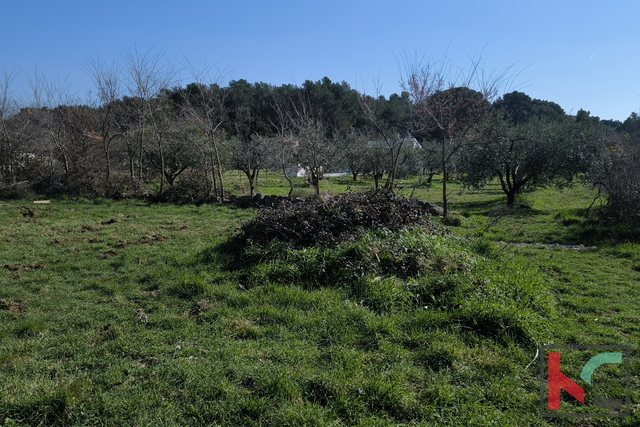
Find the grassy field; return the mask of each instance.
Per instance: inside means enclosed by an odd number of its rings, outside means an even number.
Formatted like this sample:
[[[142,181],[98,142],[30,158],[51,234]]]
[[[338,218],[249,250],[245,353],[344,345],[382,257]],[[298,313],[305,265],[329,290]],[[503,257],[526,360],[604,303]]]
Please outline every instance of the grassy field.
[[[640,251],[633,229],[604,227],[591,216],[598,203],[588,210],[596,194],[589,188],[577,185],[571,189],[542,189],[522,196],[519,208],[507,210],[497,185],[476,192],[453,188],[450,207],[457,212],[447,234],[432,235],[419,228],[392,234],[373,231],[337,248],[276,249],[262,262],[231,269],[232,258],[219,247],[240,224],[256,214],[227,205],[180,206],[129,201],[61,199],[34,205],[32,200],[0,201],[0,425],[8,426],[142,426],[215,425],[226,426],[569,425],[640,425],[639,337]],[[631,345],[631,418],[540,418],[538,344]],[[414,187],[409,179],[400,193],[439,202],[438,178],[431,186]],[[323,185],[328,193],[365,189],[371,182],[353,183],[350,178],[333,178]],[[287,194],[281,178],[261,175],[260,191],[269,194]],[[576,380],[585,361],[570,353],[563,361],[562,371]],[[594,406],[575,404],[565,394],[562,409],[589,412]],[[229,173],[227,186],[238,194],[243,191],[243,178]],[[619,367],[602,368],[602,381],[619,378]],[[312,194],[301,178],[295,183],[296,196]],[[553,243],[590,246],[587,250],[552,248]],[[517,246],[511,243],[548,244]]]

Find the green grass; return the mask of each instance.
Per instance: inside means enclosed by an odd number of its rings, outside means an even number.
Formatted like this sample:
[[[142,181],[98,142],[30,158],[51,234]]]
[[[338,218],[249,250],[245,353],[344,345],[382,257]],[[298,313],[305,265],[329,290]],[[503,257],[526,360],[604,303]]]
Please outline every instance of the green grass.
[[[638,354],[640,246],[634,242],[635,230],[601,225],[585,211],[595,195],[589,188],[576,186],[570,190],[543,189],[523,195],[519,209],[504,210],[505,199],[496,185],[480,191],[465,191],[454,186],[450,201],[460,223],[449,224],[450,235],[425,235],[418,229],[391,234],[368,232],[357,241],[333,248],[294,250],[276,245],[263,262],[230,270],[231,258],[217,246],[255,212],[222,205],[182,206],[125,201],[60,199],[44,206],[20,199],[0,203],[0,425],[114,425],[328,426],[465,425],[639,425],[640,393]],[[537,344],[631,345],[632,351],[632,418],[540,419]],[[580,251],[506,245],[499,241],[596,245],[596,249]],[[269,194],[287,194],[282,179],[271,173],[261,177],[260,191]],[[438,180],[414,190],[417,197],[439,202]],[[349,177],[327,180],[332,193],[356,188]],[[568,357],[562,371],[573,372],[585,363]],[[302,195],[310,189],[299,179],[296,188]],[[413,180],[406,180],[404,194],[411,193]],[[357,184],[359,189],[373,184],[365,179]]]

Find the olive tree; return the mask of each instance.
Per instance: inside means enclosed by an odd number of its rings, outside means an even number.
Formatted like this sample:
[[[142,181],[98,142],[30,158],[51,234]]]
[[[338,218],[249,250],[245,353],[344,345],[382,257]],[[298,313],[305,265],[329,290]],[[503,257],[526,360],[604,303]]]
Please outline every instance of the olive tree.
[[[514,206],[516,195],[526,187],[532,187],[553,182],[560,184],[569,183],[576,175],[589,172],[597,160],[603,146],[600,129],[594,122],[578,121],[571,117],[561,119],[535,118],[523,123],[516,124],[500,118],[495,118],[480,129],[476,143],[467,145],[461,154],[461,180],[469,186],[479,187],[498,177],[502,189],[506,196],[508,206]]]

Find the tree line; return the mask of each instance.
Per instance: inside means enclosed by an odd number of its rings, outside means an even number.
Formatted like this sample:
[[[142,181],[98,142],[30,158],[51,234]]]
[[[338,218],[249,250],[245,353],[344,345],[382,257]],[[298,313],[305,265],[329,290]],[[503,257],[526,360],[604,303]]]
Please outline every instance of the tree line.
[[[79,103],[64,84],[38,75],[30,75],[31,93],[27,101],[15,98],[11,89],[12,75],[5,72],[0,81],[0,195],[26,187],[41,194],[65,194],[111,197],[151,196],[157,199],[204,198],[223,200],[231,195],[225,185],[223,170],[240,170],[246,177],[249,193],[253,195],[261,169],[281,172],[293,190],[291,175],[301,169],[318,196],[324,173],[341,170],[349,172],[355,181],[364,174],[373,176],[376,188],[393,189],[399,178],[413,174],[428,182],[437,172],[443,175],[442,205],[448,213],[448,182],[452,177],[471,187],[479,187],[497,178],[510,206],[516,204],[516,195],[525,189],[549,183],[568,184],[579,177],[586,178],[608,193],[610,205],[619,205],[640,190],[640,177],[635,173],[640,119],[634,112],[623,122],[599,119],[583,109],[570,116],[555,102],[533,99],[521,91],[500,92],[508,76],[503,73],[486,76],[475,67],[468,74],[454,77],[434,62],[407,61],[401,81],[402,92],[388,97],[357,92],[345,82],[337,83],[329,79],[277,86],[236,79],[223,86],[219,77],[191,70],[192,84],[180,85],[172,66],[162,64],[159,54],[128,52],[122,64],[108,65],[98,59],[86,63],[95,84],[92,100]],[[613,217],[628,208],[612,208]]]

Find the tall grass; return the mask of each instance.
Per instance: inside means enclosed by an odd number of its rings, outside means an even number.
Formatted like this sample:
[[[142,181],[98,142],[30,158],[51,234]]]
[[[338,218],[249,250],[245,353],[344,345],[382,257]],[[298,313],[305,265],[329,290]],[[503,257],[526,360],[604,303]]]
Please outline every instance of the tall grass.
[[[55,200],[49,205],[34,205],[28,200],[0,201],[0,394],[0,426],[171,425],[269,426],[410,425],[638,425],[639,380],[638,347],[638,263],[640,251],[631,238],[621,244],[588,216],[589,188],[568,190],[545,189],[525,195],[527,203],[491,222],[504,200],[494,189],[452,196],[462,222],[439,234],[416,228],[391,233],[380,230],[363,233],[355,240],[332,247],[297,249],[274,243],[260,262],[230,268],[234,257],[218,249],[236,227],[255,213],[222,205],[182,206],[123,201]],[[632,418],[617,419],[546,420],[539,417],[539,387],[536,349],[538,344],[624,344],[632,346]],[[597,249],[578,251],[537,247],[513,247],[506,242],[596,243]],[[602,231],[593,241],[584,240],[590,226]],[[431,189],[423,186],[414,193],[429,200]],[[566,370],[579,370],[580,362],[568,360]]]

